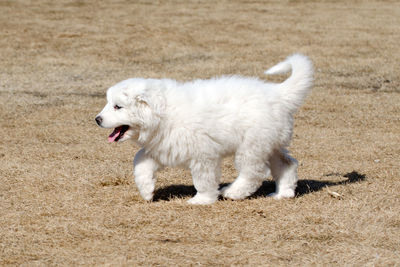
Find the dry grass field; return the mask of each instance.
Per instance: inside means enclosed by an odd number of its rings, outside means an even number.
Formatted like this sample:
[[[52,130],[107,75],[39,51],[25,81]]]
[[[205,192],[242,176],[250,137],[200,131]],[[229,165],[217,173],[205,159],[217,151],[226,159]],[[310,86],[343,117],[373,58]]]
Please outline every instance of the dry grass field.
[[[310,265],[400,266],[400,21],[400,3],[396,1],[254,1],[250,0],[218,1],[121,1],[70,0],[56,1],[0,0],[0,124],[2,135],[0,143],[0,265],[37,266],[100,266],[267,266]],[[179,169],[167,169],[159,174],[155,201],[147,203],[141,199],[133,181],[132,160],[138,148],[134,143],[108,144],[107,137],[110,131],[97,127],[94,118],[104,105],[106,88],[128,77],[164,77],[186,80],[230,74],[238,74],[282,81],[285,77],[264,77],[263,71],[294,52],[304,53],[313,60],[316,72],[313,90],[296,116],[295,131],[290,149],[300,163],[297,196],[293,199],[276,201],[266,196],[275,189],[273,182],[268,180],[253,197],[242,201],[221,200],[211,206],[191,206],[185,203],[194,193],[190,173]],[[223,169],[223,183],[232,182],[236,174],[231,159],[225,159]]]

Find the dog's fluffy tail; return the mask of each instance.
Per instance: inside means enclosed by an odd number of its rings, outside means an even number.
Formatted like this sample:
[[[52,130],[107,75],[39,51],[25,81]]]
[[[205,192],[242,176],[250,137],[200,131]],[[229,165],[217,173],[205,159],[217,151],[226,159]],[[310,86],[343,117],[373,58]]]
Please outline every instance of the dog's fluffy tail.
[[[281,62],[264,72],[269,75],[288,73],[291,69],[292,72],[289,78],[279,85],[282,93],[282,97],[283,101],[287,104],[291,112],[295,111],[299,108],[307,94],[312,84],[313,78],[313,67],[311,62],[306,56],[299,54],[295,54],[288,57],[285,61]]]

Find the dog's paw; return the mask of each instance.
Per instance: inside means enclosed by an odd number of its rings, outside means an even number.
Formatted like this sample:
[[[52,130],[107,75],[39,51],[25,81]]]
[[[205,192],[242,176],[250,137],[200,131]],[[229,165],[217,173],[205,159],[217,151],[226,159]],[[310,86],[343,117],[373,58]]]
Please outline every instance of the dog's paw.
[[[198,193],[195,196],[187,201],[189,204],[196,205],[208,205],[214,203],[218,199],[218,195],[213,194],[201,193],[202,194]]]
[[[295,195],[295,193],[293,189],[286,189],[284,190],[280,190],[279,192],[275,192],[267,195],[269,196],[267,197],[271,197],[277,200],[279,200],[285,198],[293,198]]]
[[[149,193],[151,192],[141,192],[141,194],[142,198],[146,200],[147,201],[151,201],[153,200],[153,196],[154,196],[153,192]]]
[[[142,186],[143,187],[139,188],[140,195],[143,196],[141,197],[147,201],[152,201],[154,194],[154,186],[146,186],[148,187]]]
[[[241,199],[245,199],[245,198],[250,196],[258,189],[259,185],[255,183],[249,183],[245,181],[241,181],[239,180],[221,189],[221,193],[223,197],[236,200]]]
[[[155,186],[154,182],[151,180],[147,180],[136,178],[135,181],[138,188],[139,192],[143,199],[147,200],[145,201],[150,201],[153,199]]]
[[[247,196],[246,192],[243,192],[240,188],[236,188],[235,186],[230,185],[225,187],[224,186],[221,190],[221,193],[224,198],[235,199],[235,200],[239,199],[243,199],[247,197]]]

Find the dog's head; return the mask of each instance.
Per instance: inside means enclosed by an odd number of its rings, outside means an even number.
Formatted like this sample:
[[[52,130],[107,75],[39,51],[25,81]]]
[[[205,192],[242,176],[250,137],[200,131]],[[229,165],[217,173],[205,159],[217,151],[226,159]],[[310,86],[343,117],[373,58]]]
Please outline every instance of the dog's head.
[[[141,79],[128,79],[117,84],[108,89],[107,94],[107,103],[101,112],[95,118],[96,122],[100,127],[107,128],[115,128],[108,138],[108,142],[121,142],[133,137],[135,139],[139,138],[140,130],[148,131],[157,126],[159,122],[163,112],[164,103],[161,90],[161,82],[157,80]]]

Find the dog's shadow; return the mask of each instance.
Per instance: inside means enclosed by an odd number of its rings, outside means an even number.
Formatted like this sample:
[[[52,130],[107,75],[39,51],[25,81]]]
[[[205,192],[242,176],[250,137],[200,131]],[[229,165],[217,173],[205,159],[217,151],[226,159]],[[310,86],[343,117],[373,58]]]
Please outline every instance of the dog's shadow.
[[[297,185],[296,192],[296,197],[300,197],[304,195],[309,194],[313,192],[319,191],[326,187],[349,184],[364,181],[367,177],[363,174],[361,174],[356,171],[344,174],[334,173],[325,174],[324,177],[335,176],[340,176],[348,179],[341,181],[329,181],[307,180],[299,180]],[[158,201],[162,200],[167,201],[175,198],[193,197],[196,193],[194,186],[184,185],[170,185],[156,190],[154,196],[153,201]],[[275,192],[275,184],[272,180],[270,181],[264,181],[262,185],[250,198],[265,197],[271,193]],[[225,183],[220,185],[220,189],[221,188],[229,184]]]

